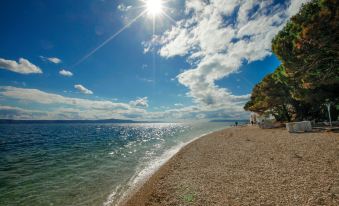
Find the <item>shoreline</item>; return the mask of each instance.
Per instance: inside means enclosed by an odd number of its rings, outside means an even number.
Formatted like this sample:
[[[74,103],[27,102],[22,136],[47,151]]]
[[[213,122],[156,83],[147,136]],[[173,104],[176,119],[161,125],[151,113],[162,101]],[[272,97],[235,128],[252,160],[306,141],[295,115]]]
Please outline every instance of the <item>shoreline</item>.
[[[212,135],[215,133],[223,132],[224,130],[228,130],[234,127],[235,126],[226,126],[228,127],[219,130],[206,133],[196,137],[191,140],[180,145],[179,145],[169,151],[175,150],[175,152],[165,159],[165,161],[161,164],[154,170],[153,170],[144,177],[133,186],[126,191],[126,194],[124,194],[117,200],[116,205],[121,206],[123,206],[135,195],[147,184],[147,182],[154,178],[153,176],[157,176],[157,173],[161,172],[161,171],[174,157],[178,155],[178,153],[186,147],[187,147],[194,142],[198,140],[207,136]],[[238,128],[246,126],[247,125],[239,125]],[[133,178],[129,181],[133,182],[135,178]],[[148,168],[143,169],[147,171]],[[104,205],[108,205],[105,202]],[[166,153],[163,155],[166,156]]]
[[[264,130],[249,126],[246,127],[233,127],[224,129],[204,135],[189,142],[181,148],[154,172],[142,183],[120,201],[118,205],[188,205],[193,205],[262,204],[310,204],[313,200],[318,203],[322,201],[330,205],[338,203],[339,177],[339,160],[334,159],[339,153],[339,133],[314,133],[290,134],[284,129],[278,129]],[[314,142],[328,148],[324,149],[322,161],[317,161],[318,147]],[[285,187],[285,191],[279,191],[279,194],[274,194],[274,190],[280,187]],[[322,182],[317,181],[317,173],[321,174]],[[306,192],[314,194],[315,191],[323,195],[311,195],[307,196]],[[313,161],[303,161],[304,155]],[[302,162],[307,169],[298,168]],[[294,198],[291,194],[297,192],[298,198]],[[326,173],[322,174],[321,167],[326,169]],[[294,177],[298,173],[297,179],[287,178],[290,176]],[[300,183],[306,189],[300,191]],[[319,185],[315,188],[309,187],[311,185]],[[305,177],[309,182],[304,182]],[[254,174],[252,170],[258,170]],[[293,169],[297,167],[300,171]],[[304,178],[302,172],[306,173]]]
[[[193,142],[208,135],[232,128],[231,126],[227,126],[224,128],[220,129],[216,131],[208,132],[195,137],[188,141],[175,146],[153,161],[149,163],[147,167],[141,170],[132,177],[127,184],[129,188],[116,200],[113,199],[112,193],[108,198],[102,205],[123,205],[144,186],[149,179],[150,179],[165,165],[184,148]],[[151,166],[151,163],[155,163],[155,166]]]

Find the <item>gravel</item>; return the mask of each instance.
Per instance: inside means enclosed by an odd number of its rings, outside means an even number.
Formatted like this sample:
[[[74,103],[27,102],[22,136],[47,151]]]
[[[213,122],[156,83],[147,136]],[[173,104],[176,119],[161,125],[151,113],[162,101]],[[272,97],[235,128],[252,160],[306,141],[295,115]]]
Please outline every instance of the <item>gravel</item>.
[[[263,205],[339,205],[339,133],[322,132],[290,134],[284,129],[261,129],[251,126],[226,129],[203,137],[191,143],[182,149],[153,175],[139,190],[132,194],[122,205],[146,205],[151,206],[160,205],[164,206],[171,205]]]

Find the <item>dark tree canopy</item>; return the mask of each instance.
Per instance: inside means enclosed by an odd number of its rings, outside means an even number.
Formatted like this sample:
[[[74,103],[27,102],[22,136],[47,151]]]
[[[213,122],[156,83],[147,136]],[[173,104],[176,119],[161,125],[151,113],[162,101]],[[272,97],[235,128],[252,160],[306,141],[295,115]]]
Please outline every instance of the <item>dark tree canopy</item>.
[[[339,40],[339,4],[337,0],[315,0],[305,5],[304,5],[298,14],[292,17],[283,30],[279,32],[277,36],[273,39],[272,46],[272,50],[284,65],[291,78],[295,78],[303,88],[314,88],[318,86],[338,84],[339,80]]]
[[[285,69],[283,66],[279,66],[275,71],[275,72],[264,77],[264,79],[254,87],[251,97],[251,100],[244,106],[245,110],[253,111],[259,114],[263,114],[267,112],[275,116],[276,120],[291,120],[292,113],[291,103],[292,99],[290,96],[290,91],[288,86],[285,81]]]
[[[339,103],[339,16],[339,4],[337,0],[314,0],[309,3],[304,5],[297,15],[293,16],[283,29],[276,36],[272,42],[272,50],[282,63],[273,73],[268,75],[259,83],[254,88],[252,92],[251,99],[244,107],[245,110],[256,112],[260,114],[269,113],[275,116],[277,120],[284,121],[308,119],[315,119],[319,120],[326,119],[326,112],[324,108],[324,103],[329,102],[333,103],[332,112],[334,115],[334,119],[338,119],[338,111],[336,108]]]

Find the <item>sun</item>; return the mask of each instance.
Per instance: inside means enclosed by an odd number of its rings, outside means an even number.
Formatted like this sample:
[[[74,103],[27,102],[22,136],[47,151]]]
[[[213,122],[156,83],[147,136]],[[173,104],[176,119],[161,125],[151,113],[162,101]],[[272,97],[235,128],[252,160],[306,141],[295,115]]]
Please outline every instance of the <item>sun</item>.
[[[148,14],[154,16],[158,15],[162,12],[163,8],[163,1],[161,0],[145,0],[145,4],[146,8]]]

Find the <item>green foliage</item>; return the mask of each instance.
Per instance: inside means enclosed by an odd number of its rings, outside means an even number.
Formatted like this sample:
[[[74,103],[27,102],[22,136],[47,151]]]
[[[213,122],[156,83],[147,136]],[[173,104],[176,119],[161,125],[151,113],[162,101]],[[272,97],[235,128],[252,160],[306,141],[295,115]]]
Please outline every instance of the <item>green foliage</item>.
[[[272,49],[287,69],[287,72],[291,78],[294,78],[301,88],[309,89],[324,85],[338,84],[339,80],[339,55],[338,51],[339,45],[338,39],[339,15],[339,4],[337,0],[315,0],[305,5],[304,5],[298,14],[291,18],[283,30],[279,32],[277,36],[273,40],[272,45]]]
[[[326,119],[326,112],[323,107],[325,100],[332,102],[334,106],[339,104],[339,41],[339,4],[337,0],[314,0],[309,3],[304,5],[298,14],[292,17],[286,25],[276,36],[272,42],[272,50],[282,63],[273,73],[268,75],[259,83],[254,88],[252,92],[251,99],[244,107],[245,110],[256,112],[260,114],[266,113],[270,113],[275,116],[277,120],[284,121],[310,119]],[[334,117],[338,117],[339,111],[333,106]]]
[[[286,81],[287,78],[285,73],[285,69],[283,66],[279,66],[274,73],[268,75],[259,83],[254,87],[252,92],[251,99],[244,107],[245,110],[253,111],[260,114],[268,113],[274,115],[277,120],[282,121],[291,121],[292,112],[293,108],[291,107],[291,103],[292,99],[290,95],[289,87]]]

